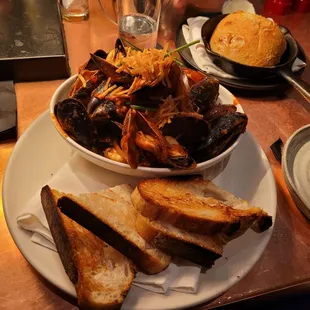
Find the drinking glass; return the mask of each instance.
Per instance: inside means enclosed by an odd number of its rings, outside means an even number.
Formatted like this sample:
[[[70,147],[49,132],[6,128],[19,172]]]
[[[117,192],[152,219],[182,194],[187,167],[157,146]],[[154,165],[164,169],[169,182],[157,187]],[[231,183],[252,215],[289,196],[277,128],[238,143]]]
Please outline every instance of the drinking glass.
[[[113,7],[116,17],[116,22],[118,25],[118,33],[124,44],[128,42],[139,48],[151,48],[156,47],[157,42],[158,26],[160,18],[161,8],[161,0],[116,0],[109,4]],[[101,3],[102,10],[106,11]],[[108,16],[110,20],[112,18]]]
[[[78,22],[82,21],[87,20],[89,16],[88,1],[89,0],[59,0],[59,4],[61,13],[63,19],[70,22]]]

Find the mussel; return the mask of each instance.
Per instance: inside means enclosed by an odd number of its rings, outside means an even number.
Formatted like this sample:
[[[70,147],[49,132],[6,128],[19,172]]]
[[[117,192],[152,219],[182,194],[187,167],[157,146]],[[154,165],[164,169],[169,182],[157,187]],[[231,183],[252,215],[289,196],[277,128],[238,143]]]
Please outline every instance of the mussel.
[[[235,113],[222,116],[218,118],[208,134],[205,138],[204,142],[197,145],[192,145],[191,148],[193,158],[198,162],[212,158],[220,154],[236,140],[239,135],[245,131],[247,124],[248,119],[246,115],[242,113],[236,112]]]
[[[92,58],[90,56],[90,59],[84,64],[84,68],[83,69],[94,71],[92,70],[98,70],[98,68],[96,64]],[[99,49],[100,50],[95,51],[94,55],[95,55],[103,59],[107,59],[106,58],[108,54],[103,50]]]
[[[141,113],[137,111],[136,121],[138,130],[136,137],[136,143],[140,148],[153,154],[160,162],[165,162],[167,158],[167,149],[166,142],[162,134],[158,128],[155,123],[148,119]]]
[[[113,50],[115,50],[113,58],[115,61],[120,53],[121,54],[124,56],[126,56],[127,55],[126,50],[120,38],[119,37],[116,41],[115,45],[115,49]]]
[[[98,133],[98,140],[103,143],[112,144],[114,140],[119,141],[121,140],[122,134],[123,125],[119,122],[108,119],[96,120],[97,119],[93,120],[94,126],[95,126]]]
[[[97,145],[98,141],[98,134],[96,129],[94,125],[90,119],[85,108],[81,102],[76,99],[72,98],[68,98],[56,104],[54,113],[63,130],[74,140],[78,143],[87,148],[91,150]]]
[[[189,99],[190,87],[189,82],[187,76],[183,70],[175,63],[171,66],[171,68],[169,73],[169,77],[172,82],[172,86],[175,90],[175,96],[181,98],[180,102],[178,106],[181,112],[197,112],[198,109],[197,109],[196,105],[192,103]]]
[[[139,151],[136,145],[135,140],[137,131],[138,131],[136,123],[136,111],[132,109],[130,109],[127,113],[124,122],[123,126],[121,143],[121,148],[125,155],[125,158],[127,162],[130,166],[132,168],[137,168],[139,161],[139,155],[140,157]]]
[[[183,146],[180,145],[176,139],[170,136],[163,136],[161,132],[153,122],[151,119],[147,119],[142,113],[131,109],[127,114],[125,121],[123,132],[123,137],[121,143],[122,148],[128,158],[128,163],[133,167],[139,163],[145,166],[163,165],[166,166],[168,165],[176,168],[187,169],[195,168],[196,164],[192,157],[188,153]],[[139,161],[137,161],[139,155]]]
[[[150,108],[158,108],[162,101],[162,98],[166,98],[170,95],[174,95],[175,94],[175,90],[167,87],[162,84],[157,84],[157,85],[153,87],[149,87],[147,86],[140,89],[134,93],[134,97],[133,95],[131,95],[132,103],[133,105],[137,105]]]
[[[215,105],[208,109],[204,115],[204,119],[208,121],[210,121],[218,119],[218,118],[226,115],[233,114],[237,111],[237,109],[235,105]]]
[[[112,64],[108,62],[104,59],[93,54],[91,54],[91,57],[98,68],[105,76],[111,78],[111,83],[127,84],[131,84],[134,80],[133,76],[130,75],[126,73],[121,72],[119,73],[115,71],[117,71],[117,67]]]
[[[98,72],[92,74],[88,77],[88,75],[85,76],[89,79],[86,79],[86,86],[80,86],[77,90],[76,89],[72,95],[72,97],[78,100],[85,106],[87,106],[90,99],[92,93],[100,84],[103,80],[104,76],[100,71],[96,71]],[[77,79],[77,83],[82,83],[78,77]]]
[[[92,97],[90,101],[87,106],[87,111],[91,119],[101,121],[99,120],[106,119],[115,118],[116,116],[116,106],[115,102],[106,99],[102,100],[101,100],[96,97]]]
[[[113,144],[113,141],[119,141],[121,138],[123,125],[120,123],[109,118],[105,112],[94,114],[88,114],[86,109],[82,103],[76,99],[72,98],[68,98],[58,103],[55,107],[55,115],[63,130],[74,140],[78,143],[94,152],[101,154],[108,147]],[[104,105],[100,107],[104,110]]]
[[[193,85],[190,90],[189,99],[192,104],[197,106],[199,109],[199,113],[203,114],[211,107],[215,104],[219,94],[219,82],[216,78],[208,77]]]
[[[173,118],[171,122],[166,124],[162,129],[164,136],[171,136],[175,138],[181,145],[187,147],[194,144],[199,144],[203,142],[205,138],[208,134],[210,130],[209,124],[203,119],[202,115],[195,113],[185,113],[181,112]]]
[[[168,76],[170,83],[169,85],[164,85],[163,83],[159,83],[153,87],[145,86],[137,91],[135,92],[134,105],[140,105],[145,107],[156,108],[161,104],[163,99],[169,96],[173,98],[181,96],[182,97],[180,105],[180,109],[185,112],[193,112],[194,110],[190,104],[188,98],[189,91],[190,89],[186,75],[182,71],[180,67],[176,64],[174,62],[171,66]]]
[[[156,157],[152,153],[145,151],[141,149],[140,148],[140,153],[139,166],[148,167],[154,167],[158,166],[158,161]]]
[[[165,136],[165,139],[167,143],[167,151],[168,155],[167,159],[167,163],[173,167],[177,168],[186,169],[192,169],[196,167],[196,163],[191,156],[190,157],[188,153],[177,141],[177,140],[170,136]]]
[[[96,87],[100,84],[104,77],[103,72],[98,72],[98,67],[90,56],[90,58],[88,61],[80,67],[78,72],[79,74],[72,86],[69,93],[69,97],[73,97],[73,96],[77,99],[81,101],[85,101],[85,97],[87,98]],[[101,58],[106,58],[107,54],[104,50],[98,50],[93,54]],[[86,81],[86,87],[84,87],[82,82],[81,77]]]

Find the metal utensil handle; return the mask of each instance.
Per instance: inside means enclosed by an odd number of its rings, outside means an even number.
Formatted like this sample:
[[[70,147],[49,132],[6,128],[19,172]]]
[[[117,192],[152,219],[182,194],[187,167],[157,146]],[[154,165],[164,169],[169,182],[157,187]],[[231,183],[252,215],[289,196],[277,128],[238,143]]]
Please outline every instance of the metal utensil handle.
[[[282,69],[278,71],[280,75],[288,81],[310,104],[310,84],[300,78],[295,76],[293,72],[289,69]]]

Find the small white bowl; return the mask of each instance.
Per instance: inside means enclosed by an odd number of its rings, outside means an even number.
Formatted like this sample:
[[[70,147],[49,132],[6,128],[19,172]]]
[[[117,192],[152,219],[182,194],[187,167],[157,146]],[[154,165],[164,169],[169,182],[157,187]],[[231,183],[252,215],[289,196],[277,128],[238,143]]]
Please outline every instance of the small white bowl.
[[[132,169],[129,165],[111,160],[93,152],[80,145],[68,136],[63,130],[58,122],[56,117],[54,114],[54,107],[58,102],[67,98],[71,86],[76,78],[76,74],[63,82],[56,90],[51,99],[50,106],[50,112],[53,123],[58,132],[67,143],[84,158],[99,166],[112,171],[122,174],[139,177],[156,177],[191,174],[200,173],[208,168],[219,166],[221,170],[226,165],[216,165],[223,162],[229,156],[239,143],[241,136],[226,150],[222,153],[214,158],[197,164],[196,168],[191,170],[171,168],[161,168],[139,167],[136,169]],[[220,85],[219,94],[219,101],[223,104],[234,104],[236,99],[227,89]],[[237,112],[244,112],[240,104],[237,104]],[[214,174],[214,168],[212,173]]]
[[[283,149],[282,162],[282,167],[285,180],[289,190],[296,204],[305,215],[310,219],[310,146],[310,125],[306,125],[294,132],[287,141]]]

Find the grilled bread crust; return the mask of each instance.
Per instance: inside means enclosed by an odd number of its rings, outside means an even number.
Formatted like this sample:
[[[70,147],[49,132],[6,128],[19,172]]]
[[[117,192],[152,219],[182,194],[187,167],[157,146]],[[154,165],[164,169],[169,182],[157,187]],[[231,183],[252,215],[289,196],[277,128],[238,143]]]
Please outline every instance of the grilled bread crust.
[[[62,215],[59,211],[57,207],[57,201],[62,196],[55,193],[53,193],[49,186],[44,186],[41,191],[41,199],[43,208],[50,228],[51,233],[55,242],[57,250],[59,254],[64,267],[66,272],[73,283],[77,283],[78,275],[77,269],[74,260],[74,249],[71,244],[72,237],[67,233],[66,227],[70,226],[68,218]]]
[[[142,237],[148,242],[174,256],[178,256],[198,264],[209,268],[213,265],[215,260],[221,257],[223,252],[223,247],[226,242],[219,237],[204,236],[191,233],[176,228],[166,223],[156,221],[151,221],[141,215],[138,215],[136,225],[137,230]]]
[[[239,235],[253,225],[253,227],[258,232],[268,229],[272,224],[272,220],[270,216],[260,208],[254,207],[250,207],[246,201],[235,196],[215,186],[211,181],[203,180],[201,176],[189,176],[191,177],[151,179],[141,181],[132,194],[131,198],[134,205],[140,214],[153,221],[160,220],[171,224],[178,228],[191,232],[201,234],[214,235],[219,233],[232,237]]]
[[[78,303],[81,309],[119,309],[130,288],[134,278],[135,272],[133,263],[128,259],[103,241],[65,215],[61,213],[57,205],[63,194],[51,189],[46,185],[41,192],[41,199],[44,211],[61,260],[66,272],[76,288],[77,293]]]

